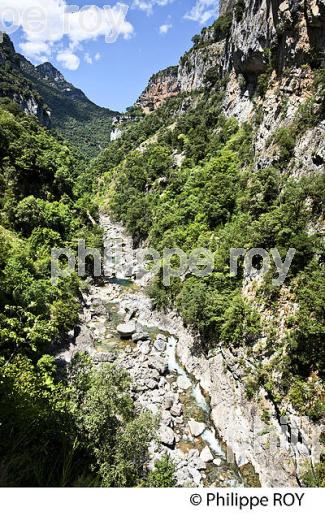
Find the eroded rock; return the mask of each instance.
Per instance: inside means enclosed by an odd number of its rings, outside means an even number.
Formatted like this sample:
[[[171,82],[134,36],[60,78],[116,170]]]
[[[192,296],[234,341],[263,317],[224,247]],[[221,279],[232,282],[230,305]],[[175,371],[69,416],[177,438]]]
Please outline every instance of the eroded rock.
[[[175,445],[176,440],[175,435],[173,431],[169,426],[163,425],[160,428],[159,432],[159,436],[161,443],[169,447],[174,447]]]
[[[135,322],[131,321],[130,322],[118,325],[117,327],[117,331],[121,338],[124,339],[131,339],[132,337],[136,332],[136,326]]]
[[[198,422],[193,419],[191,419],[188,423],[189,428],[191,433],[194,437],[198,437],[203,433],[206,428],[206,424],[201,422]]]

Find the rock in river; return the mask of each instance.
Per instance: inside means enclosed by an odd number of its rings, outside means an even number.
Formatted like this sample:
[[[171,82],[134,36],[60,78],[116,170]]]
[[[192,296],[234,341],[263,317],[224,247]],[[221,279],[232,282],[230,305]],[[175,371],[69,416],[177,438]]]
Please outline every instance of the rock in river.
[[[156,369],[160,374],[164,375],[168,370],[168,365],[166,360],[161,358],[158,356],[151,356],[148,361],[148,367],[152,369]]]
[[[150,336],[147,332],[141,331],[143,332],[136,332],[136,333],[132,335],[132,341],[136,343],[138,342],[150,340]]]
[[[189,389],[192,385],[191,382],[187,376],[179,376],[177,379],[177,384],[180,389],[185,391]]]
[[[115,353],[111,352],[99,352],[95,354],[94,355],[92,359],[95,364],[106,363],[112,363],[116,360],[117,356]]]
[[[118,333],[122,339],[131,339],[134,334],[136,333],[136,326],[135,322],[131,321],[130,322],[118,325],[117,330]]]
[[[214,458],[209,447],[207,445],[202,451],[200,455],[200,459],[201,458],[203,462],[207,463],[212,462]]]
[[[167,344],[165,340],[161,337],[158,336],[155,342],[154,341],[154,346],[157,351],[162,352],[166,350]]]
[[[191,433],[194,437],[198,437],[203,433],[206,428],[206,424],[204,423],[198,422],[193,419],[190,419],[190,421],[188,423],[189,428]]]
[[[150,341],[146,341],[142,342],[139,342],[139,349],[142,355],[148,355],[151,351],[151,345]]]

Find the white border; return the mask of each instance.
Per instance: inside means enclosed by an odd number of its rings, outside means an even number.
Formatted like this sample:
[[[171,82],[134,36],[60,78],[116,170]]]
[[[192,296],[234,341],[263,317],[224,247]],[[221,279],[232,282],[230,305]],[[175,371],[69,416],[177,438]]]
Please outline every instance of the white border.
[[[118,518],[132,520],[136,519],[147,520],[195,520],[203,518],[232,520],[241,519],[296,519],[321,518],[324,510],[324,489],[303,489],[299,488],[291,489],[250,489],[238,488],[224,489],[93,489],[0,489],[1,518],[13,520],[67,520],[112,519]],[[201,495],[204,501],[208,493],[218,493],[225,495],[232,492],[247,496],[267,496],[271,504],[275,493],[294,493],[305,493],[301,508],[297,505],[290,507],[274,507],[270,505],[266,507],[257,507],[253,510],[239,510],[235,507],[218,507],[214,505],[207,507],[203,504],[196,507],[192,506],[190,502],[191,495],[197,493]]]

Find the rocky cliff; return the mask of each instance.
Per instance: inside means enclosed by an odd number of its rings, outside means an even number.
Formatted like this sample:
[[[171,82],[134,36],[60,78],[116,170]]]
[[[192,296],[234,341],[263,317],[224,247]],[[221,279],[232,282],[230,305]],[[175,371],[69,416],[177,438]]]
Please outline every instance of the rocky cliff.
[[[168,98],[175,96],[180,92],[180,87],[178,79],[178,67],[169,67],[152,76],[147,87],[136,102],[136,106],[139,106],[146,113],[156,109]]]
[[[60,93],[62,96],[75,102],[85,102],[90,104],[91,102],[82,91],[66,80],[60,71],[53,66],[50,62],[46,62],[35,67],[27,60],[23,56],[19,55],[20,61],[20,68],[28,75],[32,77],[37,81],[41,82],[49,88],[53,89]]]
[[[51,127],[51,113],[49,108],[39,94],[34,88],[32,84],[21,72],[21,61],[19,56],[15,51],[13,44],[8,36],[4,35],[3,43],[0,46],[0,97],[9,99],[17,103],[24,112],[29,115],[36,116],[42,124],[47,127]]]
[[[225,0],[221,5],[221,17],[208,29],[204,29],[200,36],[196,38],[196,44],[187,56],[193,64],[196,55],[201,53],[206,64],[205,71],[207,71],[210,64],[211,52],[211,45],[221,41],[224,45],[223,51],[212,62],[214,66],[218,66],[221,74],[233,72],[243,75],[247,83],[254,86],[258,77],[269,69],[270,63],[279,75],[286,67],[310,64],[313,67],[320,67],[325,60],[325,31],[324,27],[325,19],[325,4],[323,0],[286,0],[282,2],[278,0]],[[186,68],[181,69],[179,74],[181,82],[186,74]],[[197,84],[193,83],[191,88],[197,88]]]
[[[220,6],[221,16],[208,28],[204,28],[201,33],[193,38],[194,46],[181,58],[178,68],[172,67],[153,76],[137,103],[147,112],[154,110],[165,100],[179,92],[190,93],[204,89],[207,85],[212,87],[222,80],[224,92],[224,111],[227,116],[234,116],[241,122],[258,123],[255,142],[256,160],[257,167],[269,165],[277,159],[278,150],[276,145],[270,148],[270,141],[278,128],[294,125],[300,117],[305,118],[304,110],[310,109],[315,122],[312,129],[306,127],[306,132],[301,132],[292,155],[298,175],[308,168],[318,172],[324,163],[324,117],[323,72],[325,61],[325,0],[229,0],[224,0]],[[315,76],[319,81],[315,87]]]

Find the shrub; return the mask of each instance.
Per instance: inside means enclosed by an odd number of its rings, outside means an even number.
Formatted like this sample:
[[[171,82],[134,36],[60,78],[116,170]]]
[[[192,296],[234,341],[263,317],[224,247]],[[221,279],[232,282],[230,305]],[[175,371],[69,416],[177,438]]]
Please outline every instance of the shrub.
[[[229,36],[232,25],[232,15],[228,14],[227,15],[223,15],[218,18],[214,23],[212,27],[213,27],[214,35],[214,40],[217,41],[228,37]]]
[[[260,317],[256,310],[251,307],[241,296],[236,296],[230,304],[225,313],[224,319],[225,319],[221,332],[221,339],[227,343],[229,343],[237,347],[243,346],[244,347],[254,344],[258,338],[261,331]]]
[[[242,20],[245,10],[246,6],[245,5],[245,0],[237,0],[237,1],[234,8],[236,22],[238,23]]]
[[[289,160],[292,156],[296,141],[295,130],[291,127],[281,127],[273,134],[272,139],[275,144],[279,147],[280,155],[279,160],[283,163]]]
[[[171,461],[168,455],[164,455],[160,460],[155,463],[155,467],[153,471],[149,474],[145,482],[145,487],[156,488],[171,488],[176,486],[175,469],[176,471],[175,465]]]
[[[303,486],[307,487],[318,488],[325,488],[325,458],[323,454],[321,462],[315,465],[316,466],[311,466],[307,468],[302,476],[302,480]]]

